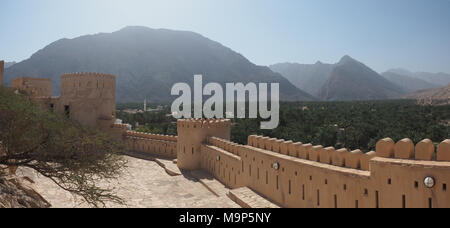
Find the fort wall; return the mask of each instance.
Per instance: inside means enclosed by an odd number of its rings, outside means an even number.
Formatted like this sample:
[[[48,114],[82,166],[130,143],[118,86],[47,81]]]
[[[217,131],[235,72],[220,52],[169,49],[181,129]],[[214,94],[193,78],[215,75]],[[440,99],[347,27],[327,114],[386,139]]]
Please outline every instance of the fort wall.
[[[243,150],[243,146],[231,142],[227,140],[215,137],[209,137],[207,143],[201,145],[201,168],[216,176],[214,177],[232,189],[247,186],[247,181],[243,178],[246,176],[242,173],[244,169],[243,164],[244,164],[242,158],[240,156]]]
[[[409,208],[450,207],[450,193],[447,188],[450,181],[450,140],[445,140],[436,148],[430,140],[424,140],[415,145],[410,139],[403,139],[396,143],[388,138],[378,141],[375,151],[364,153],[359,150],[336,149],[332,147],[327,147],[252,135],[248,137],[248,145],[240,145],[229,141],[229,137],[224,138],[207,136],[200,147],[200,168],[210,172],[217,179],[232,189],[246,186],[283,207],[310,208]],[[199,120],[179,120],[185,125],[193,126]],[[208,124],[203,124],[201,128],[194,129],[209,129]],[[185,130],[184,134],[193,134]],[[183,131],[178,134],[182,137]]]
[[[153,134],[144,133],[133,131],[126,131],[124,135],[124,141],[130,150],[141,153],[150,155],[172,159],[177,159],[177,137],[173,136]]]
[[[50,79],[42,78],[18,77],[20,78],[15,78],[12,82],[12,88],[14,88],[18,90],[23,91],[33,96],[34,97],[51,97],[52,91],[52,86],[51,81]]]
[[[410,140],[405,139],[395,143],[389,139],[381,140],[377,146],[377,152],[364,154],[360,151],[349,151],[345,149],[337,151],[330,147],[314,146],[307,144],[295,143],[255,136],[249,136],[249,145],[238,145],[222,140],[212,139],[207,142],[211,145],[204,145],[204,159],[202,168],[214,174],[216,178],[231,188],[246,186],[261,194],[279,205],[286,207],[363,208],[394,208],[409,207],[416,208],[439,207],[450,207],[450,195],[446,188],[450,180],[450,160],[442,158],[450,154],[449,140],[440,143],[436,155],[441,161],[421,160],[412,160],[416,154],[421,155],[424,147],[428,147],[427,154],[433,152],[431,142],[425,140],[414,146]],[[424,181],[428,177],[432,178],[435,182],[433,187],[426,187]],[[258,146],[253,146],[256,141]],[[220,160],[215,158],[221,156]]]
[[[178,168],[186,170],[195,170],[201,168],[201,146],[206,143],[207,138],[213,136],[228,140],[230,139],[231,129],[231,120],[216,120],[194,119],[188,119],[186,120],[178,120],[178,152],[177,150]]]
[[[52,85],[50,79],[21,77],[13,79],[12,87],[20,91],[23,91],[31,95],[31,98],[42,107],[56,112],[66,114],[67,116],[85,126],[96,127],[110,132],[115,120],[115,103],[116,81],[114,75],[97,73],[72,73],[70,74],[65,74],[61,76],[61,93],[60,97],[51,97],[51,91]]]

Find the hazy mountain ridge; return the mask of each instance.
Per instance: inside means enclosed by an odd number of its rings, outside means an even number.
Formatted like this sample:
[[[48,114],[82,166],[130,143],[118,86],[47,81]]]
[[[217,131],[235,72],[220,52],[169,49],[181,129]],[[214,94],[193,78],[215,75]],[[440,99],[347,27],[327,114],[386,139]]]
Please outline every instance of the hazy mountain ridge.
[[[393,83],[403,88],[405,91],[410,92],[435,88],[438,88],[442,86],[440,86],[436,84],[433,84],[422,79],[409,76],[396,73],[392,72],[385,72],[381,75]]]
[[[386,79],[362,63],[355,60],[348,56],[344,56],[335,66],[328,80],[322,88],[320,92],[320,97],[325,100],[330,101],[364,100],[373,100],[394,98],[406,92],[403,89],[390,82]]]
[[[282,100],[314,100],[312,96],[300,90],[279,74],[271,71],[268,67],[258,66],[252,63],[240,54],[218,43],[193,32],[177,31],[162,29],[152,29],[144,27],[127,27],[116,32],[82,36],[74,39],[63,39],[56,41],[34,54],[28,59],[12,66],[5,71],[6,80],[10,84],[13,78],[21,76],[52,78],[54,95],[59,94],[59,80],[61,74],[69,72],[98,72],[114,74],[117,76],[117,101],[122,102],[139,102],[145,98],[153,102],[167,102],[177,97],[170,96],[170,89],[175,83],[186,82],[192,85],[193,74],[202,74],[204,83],[213,82],[223,83],[232,82],[269,82],[280,82],[280,96]]]
[[[324,100],[330,101],[339,100],[363,100],[386,99],[393,98],[406,93],[407,91],[389,81],[362,63],[346,55],[336,64],[326,64],[319,62],[315,64],[276,64],[271,66],[271,69],[280,73],[298,87]]]
[[[450,84],[450,74],[441,72],[439,73],[419,72],[412,72],[404,69],[398,68],[396,69],[391,69],[386,72],[388,72],[411,77],[423,80],[427,82],[437,86],[438,87],[442,87],[447,85]]]
[[[269,66],[275,72],[277,72],[284,76],[293,84],[299,88],[315,96],[319,96],[319,93],[321,88],[329,78],[335,64],[328,64],[322,63],[319,61],[315,64],[310,64],[288,63],[282,63]]]

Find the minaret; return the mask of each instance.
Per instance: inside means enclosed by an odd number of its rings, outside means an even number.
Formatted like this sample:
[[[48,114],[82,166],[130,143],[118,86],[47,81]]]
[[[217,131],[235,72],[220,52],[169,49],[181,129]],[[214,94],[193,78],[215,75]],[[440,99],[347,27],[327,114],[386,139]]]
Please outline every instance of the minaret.
[[[2,59],[0,62],[0,86],[3,86],[4,76],[4,62]]]
[[[144,104],[144,110],[142,111],[147,112],[147,101],[145,97]]]

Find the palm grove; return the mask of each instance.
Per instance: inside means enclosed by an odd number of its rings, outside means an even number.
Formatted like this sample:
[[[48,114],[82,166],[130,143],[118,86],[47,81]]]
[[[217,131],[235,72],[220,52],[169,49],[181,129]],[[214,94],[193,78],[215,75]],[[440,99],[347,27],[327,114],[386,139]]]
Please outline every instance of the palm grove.
[[[360,149],[366,152],[375,149],[376,142],[383,138],[389,137],[397,141],[406,138],[410,138],[416,143],[425,138],[429,138],[436,143],[450,137],[450,105],[438,106],[426,106],[418,105],[412,100],[387,100],[381,101],[326,102],[289,102],[281,103],[280,110],[280,126],[273,130],[260,130],[261,119],[233,119],[231,140],[246,145],[248,136],[254,134],[268,136],[268,137],[312,143],[315,145],[332,146],[336,148]],[[122,119],[127,123],[134,124],[139,123],[136,130],[150,133],[176,135],[176,120],[169,116],[170,111],[168,108],[160,113],[141,113],[131,114],[121,111],[117,113],[118,118]],[[137,107],[130,104],[122,104],[117,107]]]

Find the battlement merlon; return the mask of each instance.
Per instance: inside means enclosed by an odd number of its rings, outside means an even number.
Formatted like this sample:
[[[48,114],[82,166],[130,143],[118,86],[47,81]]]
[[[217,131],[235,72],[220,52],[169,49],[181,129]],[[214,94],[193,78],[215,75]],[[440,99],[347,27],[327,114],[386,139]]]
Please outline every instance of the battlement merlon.
[[[348,149],[344,148],[337,150],[333,147],[324,147],[320,145],[304,144],[300,142],[295,143],[291,141],[286,141],[282,139],[278,139],[254,135],[248,136],[248,144],[249,146],[289,156],[336,166],[370,171],[370,160],[376,157],[392,159],[414,160],[419,162],[422,161],[429,161],[446,162],[450,161],[450,140],[448,139],[440,143],[436,148],[431,140],[425,139],[415,145],[410,139],[402,139],[396,143],[390,138],[379,140],[376,146],[376,151],[371,151],[365,154],[360,150],[349,151]]]
[[[15,80],[21,80],[28,81],[26,80],[39,81],[50,81],[51,83],[51,79],[49,78],[41,78],[29,77],[21,76],[23,77],[19,77],[12,80],[14,81]]]
[[[164,141],[177,142],[177,136],[173,136],[157,134],[144,133],[135,131],[126,131],[125,134],[126,137],[140,138],[143,139],[155,140]],[[126,128],[126,125],[125,126]]]

